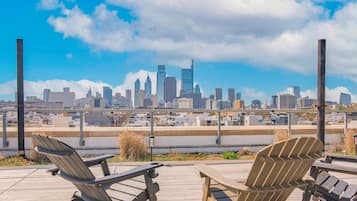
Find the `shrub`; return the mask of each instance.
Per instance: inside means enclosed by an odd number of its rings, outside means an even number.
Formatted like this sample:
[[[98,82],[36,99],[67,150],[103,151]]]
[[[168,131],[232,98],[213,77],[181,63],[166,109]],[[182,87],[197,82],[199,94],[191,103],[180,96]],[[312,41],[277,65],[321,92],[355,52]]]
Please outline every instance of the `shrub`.
[[[347,153],[353,153],[354,151],[354,147],[355,149],[353,134],[354,136],[354,131],[351,129],[346,132],[348,133],[345,133],[344,144],[345,144],[345,148]]]
[[[148,155],[147,146],[144,141],[144,137],[135,134],[127,131],[125,131],[120,134],[120,140],[119,144],[120,148],[120,155],[121,159],[126,160],[144,160]]]
[[[225,158],[223,159],[230,160],[235,160],[239,159],[239,155],[238,154],[234,152],[228,151],[229,152],[224,152],[223,156]]]
[[[288,132],[285,130],[275,130],[274,142],[277,142],[289,139]]]

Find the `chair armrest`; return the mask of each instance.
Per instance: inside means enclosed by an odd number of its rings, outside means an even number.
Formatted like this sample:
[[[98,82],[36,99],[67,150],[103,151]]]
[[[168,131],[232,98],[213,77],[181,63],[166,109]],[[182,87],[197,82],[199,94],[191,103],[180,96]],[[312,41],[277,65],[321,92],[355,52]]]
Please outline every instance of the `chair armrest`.
[[[207,177],[230,189],[234,191],[251,191],[251,189],[247,186],[243,184],[239,183],[237,183],[231,180],[226,178],[220,174],[220,173],[204,164],[198,164],[200,165],[196,165],[196,169],[200,172],[200,176],[203,177]]]
[[[342,155],[336,154],[326,154],[325,157],[325,161],[322,162],[332,163],[330,162],[335,161],[339,161],[352,162],[357,163],[357,157],[353,156]]]
[[[104,155],[96,157],[91,158],[84,160],[84,163],[89,167],[100,164],[101,163],[105,160],[110,159],[108,158],[112,158],[115,156],[111,154],[106,154],[108,155]]]
[[[314,168],[318,170],[326,171],[330,171],[342,173],[349,174],[357,175],[357,168],[353,167],[348,167],[334,164],[328,163],[323,162],[315,161],[312,166],[312,168]]]
[[[103,155],[96,157],[91,158],[84,160],[84,163],[89,167],[100,164],[107,159],[115,157],[113,156],[115,155],[108,154],[107,155]],[[59,171],[60,170],[56,167],[57,168],[52,168],[46,171],[49,172],[53,175],[57,175]]]
[[[139,176],[144,174],[155,169],[156,168],[163,166],[163,164],[159,163],[151,163],[151,164],[140,166],[130,170],[121,173],[105,176],[101,178],[96,179],[92,182],[91,183],[98,186],[110,185],[118,182],[122,181]],[[156,175],[149,175],[153,177]]]

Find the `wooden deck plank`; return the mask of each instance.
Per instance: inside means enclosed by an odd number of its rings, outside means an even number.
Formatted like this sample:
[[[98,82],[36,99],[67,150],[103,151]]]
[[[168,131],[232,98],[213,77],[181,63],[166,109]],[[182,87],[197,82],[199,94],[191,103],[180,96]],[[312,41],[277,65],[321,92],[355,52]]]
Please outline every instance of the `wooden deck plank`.
[[[24,179],[19,182],[19,177],[11,178],[18,183],[8,190],[0,195],[0,200],[3,201],[9,200],[16,201],[28,201],[45,200],[50,196],[52,201],[58,201],[69,200],[75,189],[71,183],[65,181],[57,176],[52,176],[47,173],[45,169],[40,169],[28,177],[24,177],[24,173],[34,169],[24,169],[2,170],[0,168],[0,173],[3,171],[7,171],[13,173],[13,175],[19,175]],[[202,181],[197,172],[193,166],[172,166],[170,167],[162,167],[157,170],[160,175],[155,179],[159,184],[161,189],[158,193],[158,200],[163,201],[200,201],[202,194]],[[219,171],[225,176],[237,180],[235,179],[241,180],[247,177],[248,171],[252,165],[252,163],[238,164],[216,165],[212,165],[212,167]],[[353,184],[357,182],[357,176],[338,174],[338,178],[343,178],[345,181]],[[302,190],[295,190],[289,198],[288,201],[300,201],[302,196]],[[131,166],[111,165],[111,170],[115,169],[115,172],[119,172],[134,168]],[[8,182],[10,183],[9,178],[3,178],[6,182],[2,182],[2,177],[0,180],[0,188]],[[100,172],[100,167],[94,167],[96,171]]]

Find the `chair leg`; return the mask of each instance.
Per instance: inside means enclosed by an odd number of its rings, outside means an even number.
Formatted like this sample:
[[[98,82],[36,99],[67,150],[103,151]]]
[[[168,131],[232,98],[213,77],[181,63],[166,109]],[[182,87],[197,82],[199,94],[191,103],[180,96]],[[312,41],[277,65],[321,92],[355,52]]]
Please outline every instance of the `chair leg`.
[[[78,192],[75,192],[72,196],[71,201],[84,201],[84,200],[80,198],[80,197],[75,194]]]
[[[208,199],[209,193],[209,189],[211,181],[212,180],[208,177],[205,177],[204,180],[203,188],[203,192],[202,201],[207,201]]]
[[[153,183],[152,176],[153,175],[155,175],[154,170],[153,170],[146,172],[144,175],[146,185],[149,198],[148,197],[149,201],[157,201],[157,198],[155,194],[159,189],[157,189],[158,187],[159,186],[155,183]]]
[[[303,201],[309,201],[311,200],[312,192],[312,188],[314,187],[310,186],[306,186],[303,194]]]

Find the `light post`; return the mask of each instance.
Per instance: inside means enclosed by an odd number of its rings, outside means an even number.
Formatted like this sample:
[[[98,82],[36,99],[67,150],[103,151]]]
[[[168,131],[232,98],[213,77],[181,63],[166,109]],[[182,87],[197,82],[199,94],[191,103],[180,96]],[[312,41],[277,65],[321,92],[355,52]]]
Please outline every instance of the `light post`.
[[[153,151],[154,141],[155,137],[154,136],[150,136],[149,139],[150,153],[150,158],[151,162],[153,158]]]

